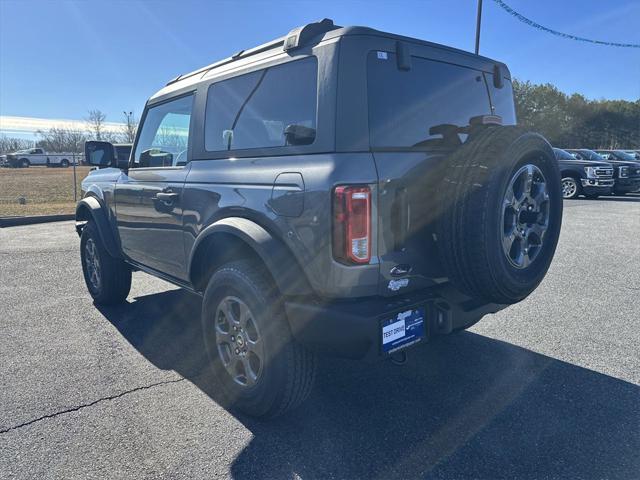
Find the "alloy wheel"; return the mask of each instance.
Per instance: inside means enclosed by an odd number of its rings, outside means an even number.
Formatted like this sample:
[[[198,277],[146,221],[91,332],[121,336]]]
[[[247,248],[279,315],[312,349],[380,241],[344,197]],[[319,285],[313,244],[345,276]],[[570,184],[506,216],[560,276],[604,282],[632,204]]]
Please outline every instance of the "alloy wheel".
[[[228,373],[236,384],[242,387],[253,387],[258,381],[262,372],[265,359],[263,341],[256,321],[249,307],[239,298],[232,296],[227,296],[220,301],[215,316],[215,327],[216,341],[219,357]]]
[[[549,197],[546,180],[540,169],[536,165],[528,164],[521,168],[513,175],[505,192],[503,203],[502,241],[503,251],[510,264],[518,269],[525,269],[539,256],[545,239],[545,235],[549,225]]]
[[[572,198],[576,195],[578,187],[576,181],[572,177],[562,178],[562,194],[564,199]]]
[[[95,291],[100,291],[101,283],[101,266],[96,245],[93,239],[89,238],[85,245],[85,259],[88,277],[91,284]]]

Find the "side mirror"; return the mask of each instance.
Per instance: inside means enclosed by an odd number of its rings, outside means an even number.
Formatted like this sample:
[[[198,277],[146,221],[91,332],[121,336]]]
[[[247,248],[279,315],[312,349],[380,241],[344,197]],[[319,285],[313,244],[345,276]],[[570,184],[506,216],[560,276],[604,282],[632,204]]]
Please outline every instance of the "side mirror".
[[[85,159],[88,164],[102,168],[114,166],[117,166],[117,159],[114,146],[110,142],[98,141],[87,141],[85,144]]]
[[[284,130],[284,134],[287,145],[308,145],[313,143],[315,139],[316,133],[315,129],[296,124],[289,124]]]

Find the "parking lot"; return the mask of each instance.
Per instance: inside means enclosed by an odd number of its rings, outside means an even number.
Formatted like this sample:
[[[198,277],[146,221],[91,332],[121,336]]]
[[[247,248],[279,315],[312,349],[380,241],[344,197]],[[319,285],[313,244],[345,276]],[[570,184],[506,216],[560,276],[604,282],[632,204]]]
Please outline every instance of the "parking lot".
[[[546,280],[528,300],[485,319],[469,331],[445,337],[411,350],[406,366],[385,362],[375,365],[323,358],[312,399],[291,415],[266,423],[231,414],[203,370],[203,351],[199,338],[199,298],[149,276],[136,272],[128,305],[96,309],[84,287],[78,251],[79,241],[70,222],[0,229],[0,478],[210,478],[221,477],[246,478],[638,478],[640,468],[640,236],[640,196],[566,202],[562,235],[556,256]]]

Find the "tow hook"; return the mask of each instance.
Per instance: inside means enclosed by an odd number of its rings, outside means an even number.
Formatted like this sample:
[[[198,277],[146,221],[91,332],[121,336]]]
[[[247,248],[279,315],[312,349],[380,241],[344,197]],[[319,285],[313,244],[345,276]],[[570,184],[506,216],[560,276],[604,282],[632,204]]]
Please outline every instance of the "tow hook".
[[[405,351],[399,351],[401,352],[397,352],[390,355],[389,359],[393,364],[401,366],[402,365],[406,364],[408,357],[407,352]]]

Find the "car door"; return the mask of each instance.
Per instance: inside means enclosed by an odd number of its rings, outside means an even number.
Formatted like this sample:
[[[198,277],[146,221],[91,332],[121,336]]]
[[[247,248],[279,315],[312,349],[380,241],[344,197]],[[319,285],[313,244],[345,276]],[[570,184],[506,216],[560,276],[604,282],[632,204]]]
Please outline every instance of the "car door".
[[[47,157],[45,154],[43,149],[39,148],[35,148],[30,151],[30,163],[33,165],[45,165],[47,162]]]
[[[182,229],[183,225],[183,210],[182,199],[184,184],[190,165],[191,152],[190,131],[194,94],[189,94],[148,107],[144,116],[129,168],[117,182],[115,194],[117,225],[123,252],[134,262],[183,281],[187,278]]]

